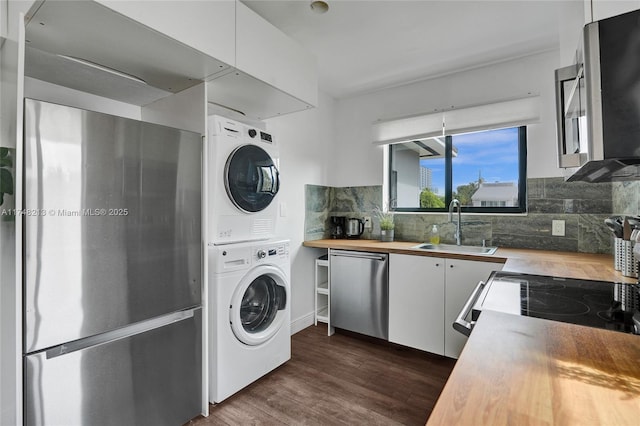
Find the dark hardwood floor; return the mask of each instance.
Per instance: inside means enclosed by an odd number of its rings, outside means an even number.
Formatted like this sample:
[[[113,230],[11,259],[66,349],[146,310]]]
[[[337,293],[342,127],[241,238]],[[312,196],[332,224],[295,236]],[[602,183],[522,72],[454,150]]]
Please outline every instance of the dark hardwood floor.
[[[351,425],[356,424],[379,425],[424,425],[454,365],[454,360],[347,333],[337,333],[330,337],[326,337],[326,326],[310,327],[292,336],[292,357],[290,361],[221,403],[210,407],[210,417],[198,417],[187,424],[193,426],[220,425],[300,425]]]

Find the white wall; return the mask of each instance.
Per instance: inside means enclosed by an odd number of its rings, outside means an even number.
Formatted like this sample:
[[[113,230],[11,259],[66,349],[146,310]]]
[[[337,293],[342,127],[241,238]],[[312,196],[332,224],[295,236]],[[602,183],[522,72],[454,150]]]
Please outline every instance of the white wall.
[[[302,247],[304,239],[305,199],[305,184],[326,185],[328,174],[333,172],[330,146],[335,138],[334,129],[334,117],[335,101],[329,96],[320,92],[318,108],[267,120],[267,128],[277,139],[280,156],[280,167],[282,186],[278,196],[282,216],[278,218],[277,231],[278,238],[290,239],[292,302],[292,333],[297,331],[313,323],[314,295],[314,259],[327,251]]]
[[[560,67],[560,55],[558,49],[535,55],[406,85],[387,89],[364,95],[338,100],[336,104],[336,138],[332,148],[334,161],[326,185],[333,186],[383,185],[382,147],[372,145],[371,126],[377,119],[391,119],[455,107],[461,107],[489,103],[526,96],[530,93],[541,95],[541,123],[528,126],[528,177],[551,177],[562,176],[557,166],[555,119],[554,69]]]
[[[585,0],[585,2],[575,1],[561,3],[560,13],[558,17],[559,23],[560,67],[571,65],[575,58],[575,52],[582,34],[582,29],[585,23],[585,5],[589,10],[590,15],[590,0]],[[589,1],[588,5],[584,4]]]

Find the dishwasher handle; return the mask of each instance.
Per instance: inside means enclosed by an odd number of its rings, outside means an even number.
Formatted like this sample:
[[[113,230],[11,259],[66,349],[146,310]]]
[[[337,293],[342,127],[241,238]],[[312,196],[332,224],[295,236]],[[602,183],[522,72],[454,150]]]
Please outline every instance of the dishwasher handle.
[[[470,322],[465,319],[468,315],[472,309],[479,297],[486,284],[481,280],[477,285],[467,301],[456,319],[453,324],[453,328],[457,331],[469,337],[475,324],[475,320]]]
[[[383,254],[375,253],[354,251],[340,250],[331,250],[330,256],[341,257],[347,257],[368,259],[382,261],[387,261],[387,254]]]

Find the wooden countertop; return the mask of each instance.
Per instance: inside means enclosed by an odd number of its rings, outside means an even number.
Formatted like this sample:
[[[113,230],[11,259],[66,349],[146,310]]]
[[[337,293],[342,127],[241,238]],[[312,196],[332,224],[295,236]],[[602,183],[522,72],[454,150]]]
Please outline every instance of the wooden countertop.
[[[422,256],[454,258],[500,263],[505,264],[502,269],[506,271],[574,278],[621,282],[638,282],[633,278],[625,277],[613,268],[613,257],[609,255],[522,249],[499,248],[494,255],[441,253],[412,249],[420,243],[414,242],[382,242],[378,240],[324,239],[320,240],[306,241],[302,244],[307,247],[358,250],[376,252],[406,254]]]
[[[489,311],[484,311],[476,325],[428,421],[427,425],[610,425],[638,425],[640,420],[640,337],[623,333]]]

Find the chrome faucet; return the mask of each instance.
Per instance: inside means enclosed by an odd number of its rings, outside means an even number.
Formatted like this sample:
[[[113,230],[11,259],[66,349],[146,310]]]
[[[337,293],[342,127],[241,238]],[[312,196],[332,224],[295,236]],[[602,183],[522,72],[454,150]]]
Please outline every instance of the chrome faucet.
[[[457,205],[457,220],[455,233],[456,243],[457,245],[461,245],[461,207],[460,203],[458,199],[453,199],[449,205],[449,215],[448,219],[450,223],[453,222],[453,210]]]

